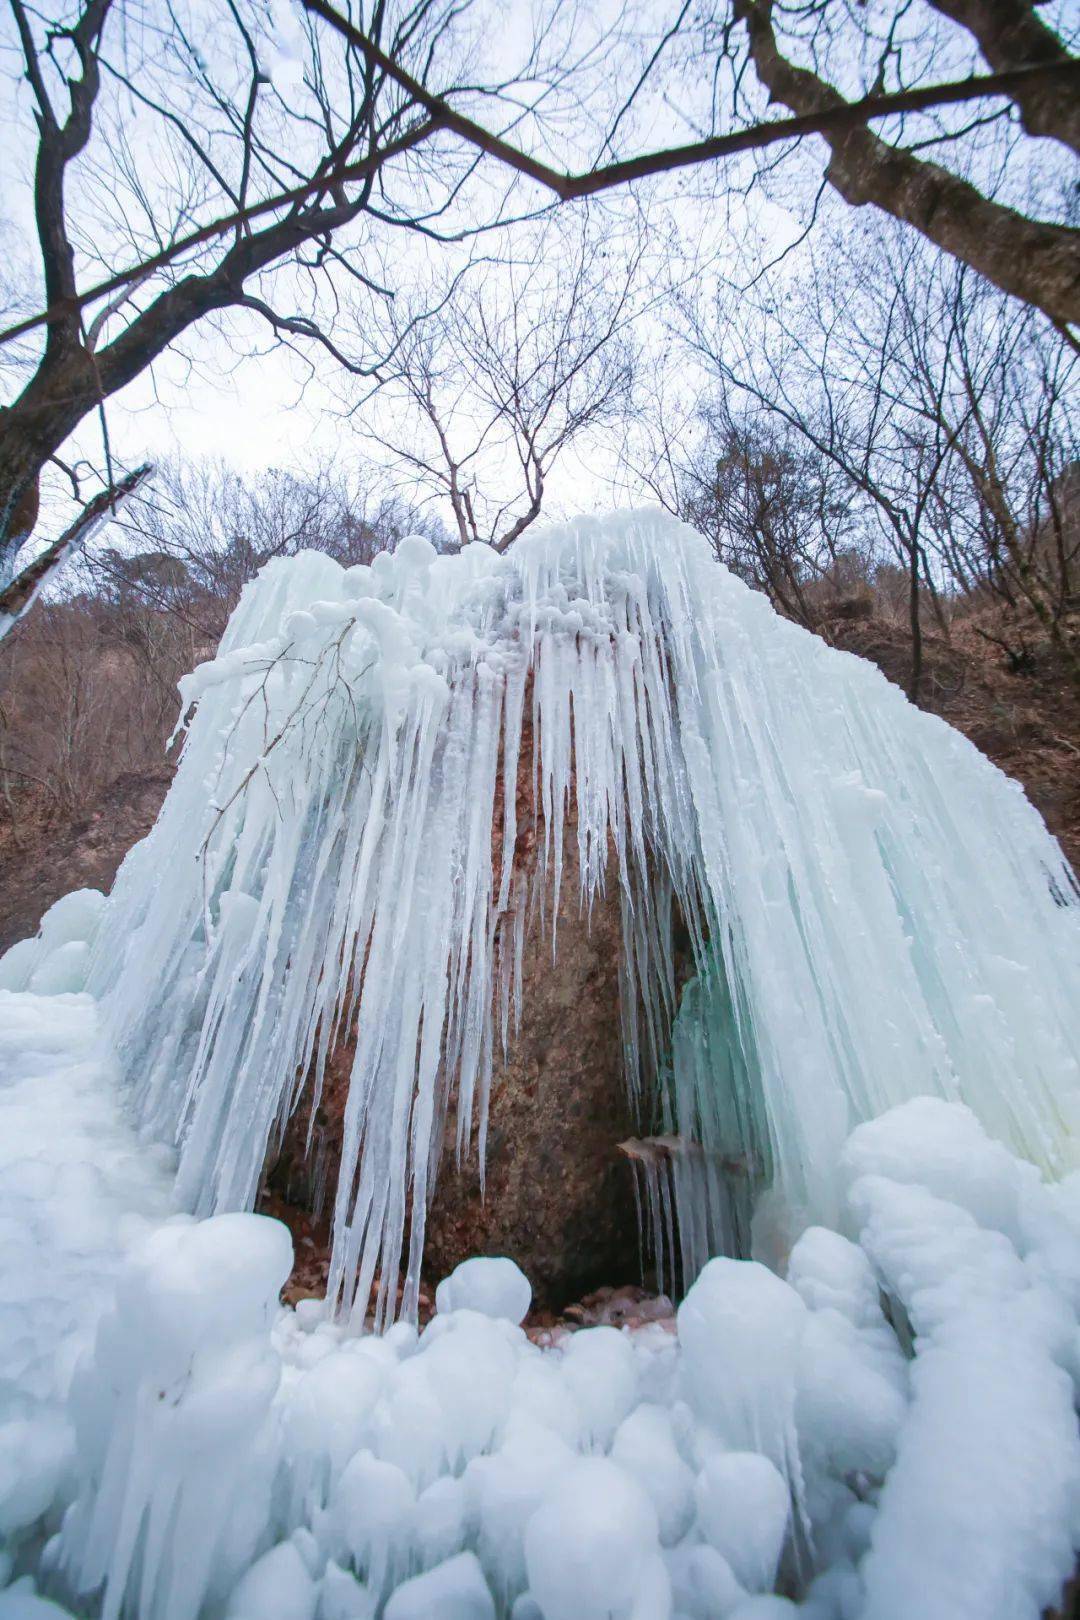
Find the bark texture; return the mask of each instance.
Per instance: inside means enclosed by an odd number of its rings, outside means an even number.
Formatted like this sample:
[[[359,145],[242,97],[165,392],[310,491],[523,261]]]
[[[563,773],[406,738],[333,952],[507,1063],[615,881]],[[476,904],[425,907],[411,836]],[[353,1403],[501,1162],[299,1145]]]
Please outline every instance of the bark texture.
[[[1073,60],[1059,38],[1038,14],[1030,0],[930,0],[936,9],[973,34],[988,65],[997,72],[1023,67],[1061,67]],[[1033,136],[1056,138],[1080,154],[1080,98],[1075,85],[1062,78],[1048,78],[1033,81],[1014,95],[1025,130]]]
[[[986,197],[971,184],[937,164],[883,140],[865,126],[821,133],[831,150],[826,172],[830,184],[853,206],[872,204],[910,225],[950,255],[971,266],[1004,291],[1042,310],[1053,320],[1064,325],[1080,322],[1080,233],[1070,227],[1030,218]],[[772,0],[735,0],[737,17],[747,25],[753,66],[771,101],[782,104],[795,114],[815,114],[845,105],[835,87],[809,69],[795,65],[783,55],[772,23]],[[958,1],[940,7],[973,27],[966,13],[986,9]],[[1053,119],[1049,92],[1037,93],[1044,119]],[[1063,82],[1059,92],[1075,97],[1075,83]],[[1068,141],[1067,122],[1053,131]],[[1008,65],[1036,65],[1025,60]],[[1063,66],[1056,58],[1048,66]]]

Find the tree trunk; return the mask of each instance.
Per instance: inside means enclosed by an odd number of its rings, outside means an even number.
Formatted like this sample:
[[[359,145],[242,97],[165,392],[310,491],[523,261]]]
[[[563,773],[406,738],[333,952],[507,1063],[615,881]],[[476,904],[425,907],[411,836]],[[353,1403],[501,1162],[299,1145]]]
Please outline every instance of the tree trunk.
[[[17,550],[29,531],[20,525],[20,518],[38,485],[42,470],[78,424],[98,404],[99,394],[91,356],[83,348],[68,349],[53,364],[42,366],[14,404],[0,410],[0,581],[10,575]]]

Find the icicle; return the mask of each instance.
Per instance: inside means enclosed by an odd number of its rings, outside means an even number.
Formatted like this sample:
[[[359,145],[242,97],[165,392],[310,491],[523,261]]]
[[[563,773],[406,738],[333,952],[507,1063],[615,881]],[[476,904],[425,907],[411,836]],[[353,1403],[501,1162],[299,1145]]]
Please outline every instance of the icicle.
[[[492,1056],[520,1013],[523,936],[529,905],[557,907],[567,814],[573,815],[585,907],[595,899],[613,853],[623,919],[622,1010],[628,1084],[644,1124],[700,1143],[704,1169],[668,1165],[686,1268],[716,1246],[746,1246],[749,1197],[725,1193],[709,1158],[743,1157],[799,1224],[837,1216],[836,1152],[851,1126],[921,1092],[968,1102],[991,1132],[1053,1174],[1074,1164],[1080,1080],[1078,907],[1060,851],[1020,791],[944,723],[916,710],[875,670],[788,623],[714,561],[705,542],[665,515],[641,512],[536,531],[502,557],[476,545],[445,558],[414,537],[368,568],[345,569],[313,553],[272,564],[245,592],[217,656],[182,685],[193,711],[180,768],[155,830],[124,862],[98,938],[90,978],[120,1048],[143,1129],[180,1145],[180,1194],[196,1212],[251,1207],[270,1139],[309,1084],[317,1101],[325,1060],[340,1030],[355,1023],[356,1041],[335,1207],[331,1289],[362,1314],[377,1275],[379,1321],[392,1313],[397,1266],[407,1249],[405,1312],[415,1305],[423,1231],[451,1093],[457,1088],[457,1153],[482,1153]],[[515,869],[517,764],[527,715],[543,854],[537,875]],[[670,929],[676,909],[689,936],[693,975],[679,999]]]
[[[624,1141],[618,1145],[634,1172],[643,1278],[645,1254],[653,1255],[657,1291],[677,1295],[685,1291],[713,1255],[749,1258],[754,1179],[751,1166],[745,1157],[725,1157],[694,1142],[673,1135]]]

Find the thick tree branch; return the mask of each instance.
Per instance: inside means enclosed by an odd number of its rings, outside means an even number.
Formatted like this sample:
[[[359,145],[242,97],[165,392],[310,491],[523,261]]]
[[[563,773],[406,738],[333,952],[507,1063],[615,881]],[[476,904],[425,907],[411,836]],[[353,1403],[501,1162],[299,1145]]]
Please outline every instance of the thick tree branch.
[[[800,108],[789,118],[753,125],[745,129],[629,159],[576,174],[553,169],[456,110],[447,100],[429,91],[326,0],[303,0],[304,7],[336,29],[349,43],[410,95],[429,115],[436,126],[456,134],[475,147],[566,200],[584,198],[613,187],[674,170],[724,158],[812,134],[836,138],[875,119],[993,96],[1013,97],[1021,85],[1052,77],[1074,94],[1080,86],[1080,64],[1070,58],[1063,64],[1029,67],[885,94],[872,94],[850,103],[830,89],[831,99],[812,107]]]
[[[622,184],[815,134],[823,135],[835,149],[844,134],[863,133],[869,120],[991,97],[1031,98],[1037,92],[1079,102],[1080,64],[1070,58],[888,94],[874,94],[849,103],[821,81],[815,81],[822,93],[789,117],[574,174],[551,168],[457,111],[444,98],[433,94],[325,0],[303,0],[304,6],[334,27],[366,60],[405,90],[429,116],[398,139],[387,143],[376,157],[339,165],[290,190],[220,217],[137,264],[78,294],[50,300],[48,309],[0,331],[0,343],[12,341],[39,327],[64,321],[79,309],[168,264],[186,252],[267,213],[296,204],[317,191],[338,191],[346,183],[369,176],[391,157],[419,145],[438,129],[447,130],[565,200],[584,198]],[[1077,233],[1062,227],[1024,221],[931,164],[920,167],[951,182],[996,214],[1019,219],[1041,243],[1065,258],[1074,252]],[[893,154],[895,149],[877,141],[882,153]],[[963,0],[942,0],[942,4],[961,4]],[[1056,314],[1059,322],[1075,318]]]
[[[820,129],[831,151],[826,175],[845,200],[858,207],[869,203],[906,222],[946,252],[974,268],[1002,290],[1039,309],[1061,325],[1080,322],[1080,230],[1028,218],[983,196],[974,186],[937,165],[884,142],[862,124],[842,130],[824,125]],[[838,107],[849,107],[833,86],[808,69],[795,66],[782,55],[771,23],[771,0],[735,0],[738,16],[747,23],[753,66],[771,98],[805,116],[820,115]],[[1075,76],[1080,63],[1044,71]]]
[[[144,280],[188,252],[268,214],[302,203],[315,194],[332,193],[347,184],[368,179],[392,159],[416,148],[434,132],[437,127],[433,120],[427,119],[413,125],[400,136],[387,142],[376,151],[352,162],[338,164],[295,187],[222,216],[177,239],[159,252],[109,277],[60,304],[54,304],[0,332],[0,344],[13,341],[44,325],[64,320],[70,313]]]
[[[89,0],[75,26],[66,33],[79,59],[80,77],[68,79],[69,109],[67,118],[60,124],[47,94],[37,50],[22,0],[11,0],[27,76],[37,100],[38,149],[34,180],[35,221],[41,251],[47,304],[62,311],[48,329],[47,354],[57,355],[79,342],[78,314],[71,301],[75,292],[74,254],[67,233],[64,191],[67,164],[83,150],[90,136],[94,103],[101,83],[96,48],[112,0]]]
[[[1030,0],[930,0],[936,9],[972,33],[987,63],[996,73],[1017,67],[1064,66],[1073,60],[1059,38],[1040,18]],[[1067,79],[1050,75],[1020,82],[1013,94],[1025,129],[1030,135],[1056,138],[1080,154],[1080,92]]]
[[[255,233],[239,235],[212,272],[188,275],[158,295],[97,357],[97,367],[105,394],[112,394],[132,380],[177,337],[202,316],[243,302],[244,284],[253,275],[288,255],[306,242],[327,235],[349,223],[364,209],[363,193],[357,199],[331,207],[293,213]],[[367,161],[366,170],[372,174],[386,159],[387,147]]]

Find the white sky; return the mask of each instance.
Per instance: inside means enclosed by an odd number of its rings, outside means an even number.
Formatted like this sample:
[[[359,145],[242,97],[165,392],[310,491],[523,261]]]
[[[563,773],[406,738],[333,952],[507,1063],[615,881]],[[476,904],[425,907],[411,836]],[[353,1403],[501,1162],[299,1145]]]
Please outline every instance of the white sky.
[[[342,384],[330,361],[320,362],[319,382],[313,384],[299,361],[271,344],[267,328],[256,316],[243,312],[229,316],[236,340],[227,344],[212,330],[195,331],[106,407],[116,460],[129,465],[146,458],[217,456],[251,476],[272,465],[302,472],[316,460],[365,465],[373,453],[335,409]],[[542,134],[552,153],[569,164],[589,162],[598,152],[598,134],[636,75],[635,64],[679,9],[673,0],[584,0],[574,9],[564,2],[549,33],[555,54],[586,50],[617,15],[623,24],[622,45],[601,50],[590,78],[591,100],[571,107]],[[6,6],[0,16],[0,121],[9,138],[0,141],[0,269],[33,306],[41,300],[30,191],[34,149],[29,88],[22,77],[13,24]],[[696,195],[710,177],[690,171],[663,181],[663,204],[654,214],[657,241],[666,253],[667,232],[674,230],[707,260],[711,254],[737,255],[751,241],[773,250],[790,238],[798,221],[758,192],[749,206],[729,195],[724,204]],[[553,513],[607,506],[635,491],[611,441],[585,440],[561,463],[549,484],[545,510]],[[623,152],[692,138],[708,120],[707,108],[695,119],[692,105],[702,77],[700,68],[668,82],[670,94],[653,96],[620,131]],[[477,55],[496,73],[512,60],[542,7],[556,0],[478,0],[471,13]],[[416,237],[393,243],[393,275],[404,287],[431,259]],[[100,424],[88,418],[64,450],[65,459],[102,462]],[[643,322],[643,338],[659,361],[665,310],[661,301]],[[211,0],[184,0],[196,18],[201,5],[211,44],[224,11]],[[648,294],[663,293],[668,265],[660,253],[647,268]],[[152,20],[161,15],[158,0],[127,0],[133,14]],[[95,217],[92,185],[79,197],[80,172],[71,175],[73,198]],[[63,479],[57,473],[49,497],[67,498]],[[957,70],[958,61],[934,61],[935,75]],[[113,244],[112,264],[130,263],[130,253]],[[11,395],[15,379],[0,368],[0,389]],[[95,279],[101,270],[85,261],[79,280]],[[683,367],[674,377],[675,389],[693,386]],[[288,18],[290,0],[273,0],[277,16]],[[133,123],[129,132],[135,148],[144,135]],[[885,0],[871,0],[871,10],[891,10]],[[1065,0],[1046,9],[1065,16]],[[198,217],[217,211],[211,198]],[[236,356],[249,347],[257,351],[241,362]],[[288,28],[278,33],[288,50]]]
[[[302,471],[318,459],[370,464],[374,452],[342,418],[337,402],[344,374],[333,376],[333,361],[319,361],[320,380],[315,382],[295,357],[272,345],[266,325],[255,316],[242,311],[227,317],[238,341],[224,345],[215,333],[195,329],[183,339],[183,354],[167,353],[148,372],[106,403],[111,448],[117,463],[130,465],[145,459],[220,457],[248,475],[272,466]],[[6,250],[2,269],[33,306],[41,301],[31,191],[34,147],[30,122],[32,97],[20,69],[13,24],[6,8],[0,23],[0,122],[10,137],[0,142],[0,251]],[[611,505],[615,468],[608,444],[586,442],[568,454],[549,483],[544,510],[552,513]],[[488,10],[504,24],[485,35],[499,72],[529,28],[532,10],[528,0],[498,0]],[[84,457],[100,467],[103,463],[101,425],[93,418],[84,421],[61,453],[70,464]],[[584,21],[575,25],[578,43],[617,10],[614,0],[583,6]],[[662,109],[650,111],[648,134],[662,140],[678,122]],[[47,494],[59,517],[68,501],[68,489],[60,473],[52,473]],[[642,11],[652,29],[661,18],[655,0],[646,0]],[[15,379],[0,372],[0,385],[10,397]],[[79,202],[77,168],[72,174],[71,195]],[[79,280],[95,279],[101,271],[88,267]],[[248,359],[236,358],[248,346],[255,351]]]

